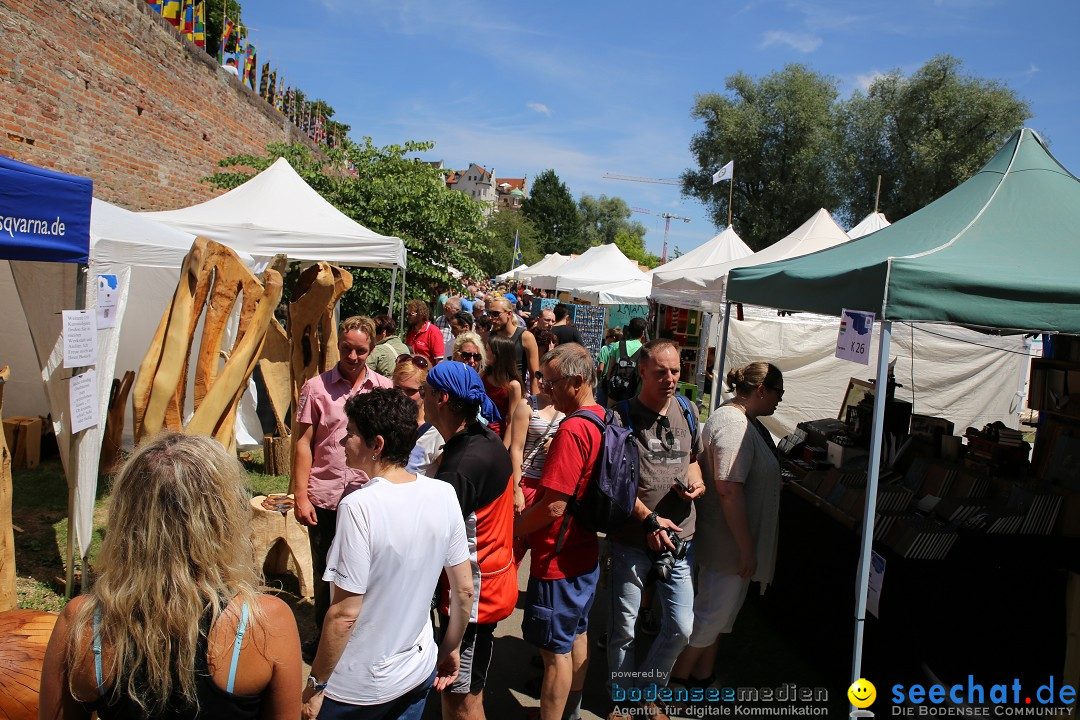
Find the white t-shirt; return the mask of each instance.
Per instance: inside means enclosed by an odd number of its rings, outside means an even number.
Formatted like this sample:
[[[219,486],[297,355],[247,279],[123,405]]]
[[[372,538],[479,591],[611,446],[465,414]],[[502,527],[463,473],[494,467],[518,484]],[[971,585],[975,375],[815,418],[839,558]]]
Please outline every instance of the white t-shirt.
[[[428,426],[424,434],[419,437],[411,453],[407,467],[408,472],[432,476],[436,471],[445,441],[437,429],[428,423],[424,424]]]
[[[326,696],[346,704],[369,705],[391,701],[426,681],[435,667],[437,650],[430,621],[430,602],[442,570],[470,559],[465,528],[458,500],[450,484],[420,475],[414,483],[394,484],[381,477],[373,477],[362,490],[343,497],[338,507],[336,536],[328,555],[324,579],[347,591],[364,595],[361,611],[347,645],[327,683]]]

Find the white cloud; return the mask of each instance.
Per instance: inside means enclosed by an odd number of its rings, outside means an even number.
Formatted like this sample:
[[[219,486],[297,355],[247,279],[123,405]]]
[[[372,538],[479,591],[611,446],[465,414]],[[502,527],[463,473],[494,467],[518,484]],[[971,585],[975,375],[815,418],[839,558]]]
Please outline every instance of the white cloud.
[[[856,88],[864,92],[868,91],[874,81],[885,76],[885,73],[878,70],[873,70],[867,73],[858,74],[855,79],[855,84]]]
[[[787,45],[803,53],[810,53],[817,49],[822,43],[822,39],[815,35],[777,30],[773,30],[764,33],[760,47],[765,48],[778,44]]]
[[[548,116],[552,116],[552,110],[546,105],[542,103],[534,102],[527,103],[527,108],[541,114]]]

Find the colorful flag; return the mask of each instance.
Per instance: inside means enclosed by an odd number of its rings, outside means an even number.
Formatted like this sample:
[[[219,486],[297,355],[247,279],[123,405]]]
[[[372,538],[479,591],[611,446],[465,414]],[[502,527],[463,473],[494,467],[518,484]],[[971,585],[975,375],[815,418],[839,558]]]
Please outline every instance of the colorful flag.
[[[276,109],[283,112],[284,111],[285,93],[285,89],[283,75],[281,79],[277,84],[277,88],[273,103]]]
[[[194,41],[194,29],[195,17],[194,6],[192,0],[184,0],[183,15],[183,20],[181,28],[181,33],[188,39]]]
[[[160,15],[162,12],[162,0],[147,0],[147,2],[151,7],[155,11]]]
[[[219,60],[223,63],[225,59],[224,57],[227,51],[229,41],[233,34],[235,27],[231,20],[226,20],[224,24],[219,52]]]
[[[265,99],[267,96],[267,91],[269,86],[270,66],[268,62],[262,66],[261,75],[259,83],[259,96]]]
[[[519,232],[516,228],[515,233],[515,237],[514,254],[512,264],[512,269],[516,267],[521,262],[523,257],[519,245]]]
[[[181,24],[181,0],[164,0],[162,15],[175,27],[179,28]]]
[[[205,21],[205,0],[198,4],[195,13],[195,19],[193,37],[193,42],[200,48],[205,49],[206,42]]]
[[[277,72],[276,70],[270,73],[270,79],[267,87],[267,91],[265,97],[266,101],[272,105],[274,104],[276,95],[277,85]]]
[[[712,183],[715,184],[725,180],[733,181],[733,160],[731,160],[718,171],[712,175]]]
[[[243,69],[244,67],[243,81],[254,90],[257,70],[257,55],[255,46],[251,43],[247,43],[244,50]]]

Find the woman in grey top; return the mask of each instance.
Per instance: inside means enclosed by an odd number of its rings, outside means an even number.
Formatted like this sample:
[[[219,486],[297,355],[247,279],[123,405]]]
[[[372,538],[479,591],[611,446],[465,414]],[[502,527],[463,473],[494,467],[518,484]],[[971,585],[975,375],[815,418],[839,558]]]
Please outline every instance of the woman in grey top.
[[[781,482],[779,463],[771,436],[757,418],[773,414],[785,390],[780,370],[768,362],[757,362],[729,371],[726,385],[735,396],[712,414],[702,429],[703,452],[698,458],[707,487],[715,488],[697,500],[698,521],[694,552],[699,574],[698,592],[694,603],[694,628],[687,646],[672,669],[671,683],[692,687],[707,687],[715,680],[713,671],[719,634],[730,633],[751,581],[760,581],[763,590],[772,579],[776,553]]]

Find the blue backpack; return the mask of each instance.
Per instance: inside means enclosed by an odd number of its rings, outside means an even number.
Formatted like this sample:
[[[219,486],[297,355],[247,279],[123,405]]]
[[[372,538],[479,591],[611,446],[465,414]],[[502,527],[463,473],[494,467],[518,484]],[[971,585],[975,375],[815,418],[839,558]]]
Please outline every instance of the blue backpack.
[[[603,422],[589,410],[579,410],[565,418],[581,417],[593,423],[601,433],[601,448],[584,495],[579,499],[580,483],[576,486],[560,528],[556,544],[556,553],[561,551],[568,528],[569,517],[573,516],[582,527],[595,532],[611,533],[620,527],[631,515],[637,499],[639,475],[639,455],[629,418],[629,404],[626,400],[607,412]],[[624,426],[614,422],[617,412]]]

